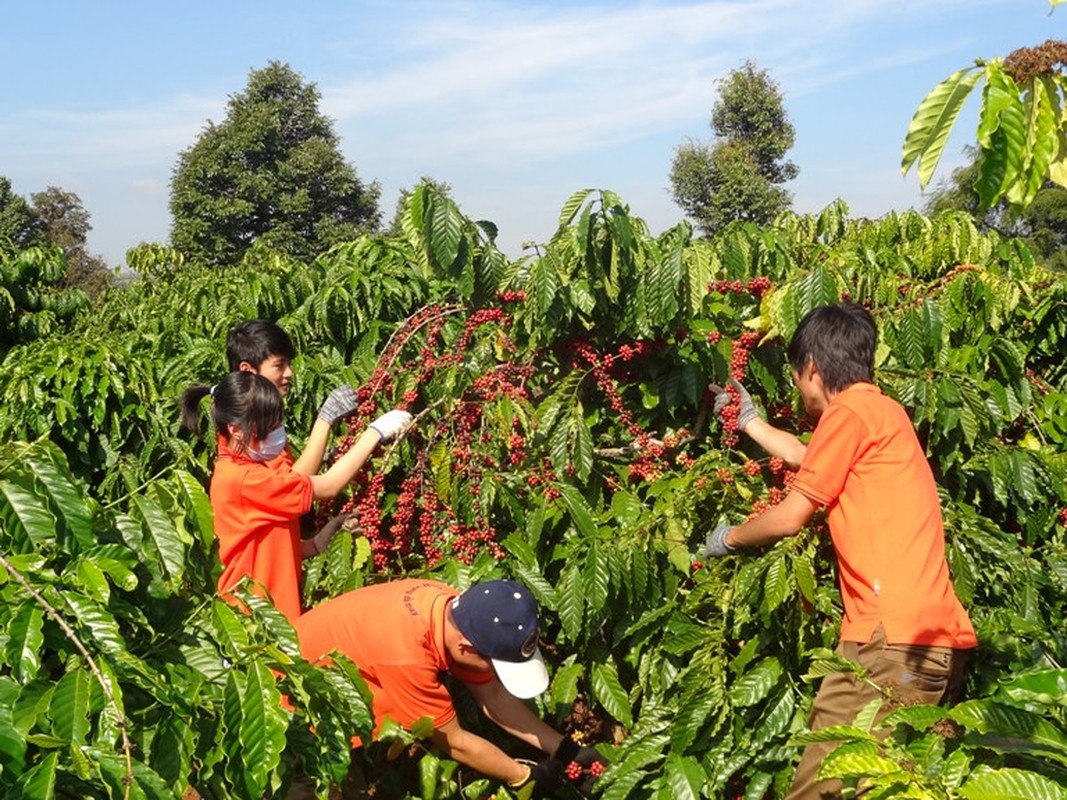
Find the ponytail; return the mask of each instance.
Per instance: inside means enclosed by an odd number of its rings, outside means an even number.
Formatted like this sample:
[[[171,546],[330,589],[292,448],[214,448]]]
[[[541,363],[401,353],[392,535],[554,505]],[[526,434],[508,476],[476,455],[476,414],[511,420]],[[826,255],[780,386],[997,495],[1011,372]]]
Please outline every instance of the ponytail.
[[[201,383],[197,383],[190,386],[181,393],[179,400],[181,416],[181,427],[191,433],[199,433],[200,423],[199,405],[203,398],[211,394],[213,388]]]
[[[255,439],[262,439],[275,428],[282,424],[283,414],[283,402],[277,387],[267,378],[251,372],[237,371],[229,374],[214,386],[198,383],[185,389],[180,398],[183,427],[195,434],[199,429],[199,403],[209,394],[212,398],[212,419],[217,432],[229,442],[231,425],[242,431],[246,442]]]

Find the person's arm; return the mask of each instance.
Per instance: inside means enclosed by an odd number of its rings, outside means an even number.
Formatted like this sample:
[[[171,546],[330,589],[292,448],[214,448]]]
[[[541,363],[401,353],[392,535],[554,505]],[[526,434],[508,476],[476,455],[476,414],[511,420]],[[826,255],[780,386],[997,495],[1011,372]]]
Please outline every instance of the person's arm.
[[[479,684],[469,683],[465,684],[485,715],[509,734],[549,754],[555,753],[564,736],[537,717],[523,701],[510,694],[495,676],[490,682]]]
[[[378,431],[368,427],[353,446],[324,473],[310,476],[315,500],[334,498],[348,485],[364,465],[382,440]]]
[[[766,452],[772,456],[780,458],[790,467],[794,469],[799,467],[807,448],[806,444],[795,435],[787,431],[779,429],[757,416],[749,421],[742,430]]]
[[[740,525],[729,528],[725,537],[725,543],[730,548],[754,547],[773,543],[787,537],[796,535],[799,531],[811,518],[817,507],[812,501],[803,494],[795,490],[789,492],[781,502],[773,506],[757,517]]]
[[[354,445],[323,474],[310,476],[315,499],[333,499],[348,485],[363,466],[379,444],[391,441],[411,424],[412,416],[408,412],[395,409],[384,414],[370,424]]]
[[[433,741],[450,758],[468,766],[489,777],[503,781],[509,784],[521,784],[529,775],[529,768],[513,759],[489,741],[462,728],[457,718],[453,717],[448,723],[435,728],[432,737]]]
[[[314,424],[310,433],[304,449],[294,463],[292,469],[297,472],[307,475],[316,475],[321,468],[328,444],[331,431],[331,425],[328,421],[318,418]]]

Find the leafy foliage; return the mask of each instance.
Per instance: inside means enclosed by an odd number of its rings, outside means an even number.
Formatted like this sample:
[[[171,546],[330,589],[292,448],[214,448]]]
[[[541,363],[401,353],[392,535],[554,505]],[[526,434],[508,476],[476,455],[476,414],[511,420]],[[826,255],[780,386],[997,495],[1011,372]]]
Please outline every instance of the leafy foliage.
[[[910,124],[903,147],[901,170],[905,173],[915,164],[921,187],[926,187],[939,161],[950,132],[968,95],[984,81],[977,135],[979,154],[974,185],[981,211],[993,208],[1003,197],[1011,209],[1019,210],[1031,204],[1047,179],[1059,186],[1067,186],[1067,130],[1064,126],[1063,104],[1067,89],[1061,67],[1067,62],[1067,42],[1050,40],[1036,47],[1019,49],[1004,59],[980,60],[973,66],[956,72],[934,87],[921,103]]]
[[[809,308],[846,297],[870,307],[881,328],[876,380],[910,410],[939,482],[954,581],[980,632],[964,702],[955,708],[896,712],[881,731],[856,722],[830,768],[892,796],[904,765],[922,763],[910,796],[979,797],[1014,791],[1054,794],[1063,789],[1061,660],[1065,648],[1067,381],[1062,355],[1067,329],[1065,280],[1037,265],[1025,245],[979,229],[967,214],[893,214],[877,221],[852,219],[841,202],[816,215],[780,214],[771,226],[735,222],[712,239],[695,240],[684,224],[655,237],[611,191],[577,191],[562,208],[558,231],[534,254],[510,264],[494,246],[491,229],[465,218],[453,201],[424,184],[410,192],[398,218],[401,236],[362,236],[304,262],[258,245],[225,271],[189,261],[176,250],[146,245],[130,253],[141,279],[115,291],[72,332],[16,347],[6,356],[0,387],[13,401],[0,414],[0,432],[12,442],[0,471],[0,552],[73,630],[113,690],[114,704],[58,622],[14,577],[4,584],[0,732],[0,780],[29,789],[53,785],[57,796],[104,796],[132,769],[145,796],[172,796],[188,782],[211,796],[251,797],[282,790],[299,759],[322,787],[344,776],[349,737],[370,727],[353,665],[319,670],[296,657],[292,632],[267,603],[248,594],[249,616],[215,600],[210,510],[201,488],[210,464],[209,442],[179,439],[173,399],[182,385],[222,374],[225,331],[252,316],[278,319],[298,343],[297,382],[286,401],[291,431],[310,418],[325,392],[344,379],[354,384],[363,404],[346,433],[353,436],[379,410],[404,404],[419,416],[413,432],[382,455],[339,506],[319,509],[320,519],[344,512],[343,532],[306,568],[305,597],[312,602],[394,574],[429,574],[461,586],[488,577],[512,577],[529,585],[540,603],[553,681],[538,710],[561,726],[599,742],[613,764],[597,785],[606,798],[762,796],[785,791],[806,723],[813,678],[844,666],[830,658],[840,603],[823,523],[754,557],[724,559],[695,568],[690,555],[716,517],[734,519],[778,501],[788,489],[789,473],[716,426],[704,396],[705,385],[740,369],[757,402],[775,423],[803,433],[790,388],[783,345]],[[417,733],[393,731],[394,741],[420,755],[419,766],[376,768],[374,746],[366,754],[370,782],[387,796],[443,796],[491,790],[439,754],[425,755]],[[115,706],[126,720],[132,748],[122,746]],[[965,732],[945,736],[945,719]],[[498,731],[477,728],[508,748]]]

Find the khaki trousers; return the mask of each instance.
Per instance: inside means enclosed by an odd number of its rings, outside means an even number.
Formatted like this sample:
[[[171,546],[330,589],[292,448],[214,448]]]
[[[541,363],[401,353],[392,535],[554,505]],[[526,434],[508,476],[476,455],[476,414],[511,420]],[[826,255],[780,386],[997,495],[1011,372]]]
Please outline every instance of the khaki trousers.
[[[858,712],[879,696],[885,697],[885,702],[876,716],[876,723],[898,708],[918,704],[934,705],[954,700],[962,686],[967,652],[947,647],[886,644],[884,629],[880,625],[867,643],[840,642],[836,652],[864,667],[868,678],[877,684],[881,691],[850,673],[835,673],[824,677],[813,704],[809,722],[810,730],[853,723]],[[841,797],[841,781],[817,782],[816,776],[823,759],[841,743],[829,742],[806,746],[785,800],[835,800]]]

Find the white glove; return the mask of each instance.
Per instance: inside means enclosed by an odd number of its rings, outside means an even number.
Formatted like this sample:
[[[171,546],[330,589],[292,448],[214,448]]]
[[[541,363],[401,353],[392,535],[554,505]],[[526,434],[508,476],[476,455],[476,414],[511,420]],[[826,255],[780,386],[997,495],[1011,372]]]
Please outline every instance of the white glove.
[[[380,434],[381,443],[386,443],[392,440],[412,424],[413,418],[409,412],[399,409],[395,409],[383,414],[368,426]]]

